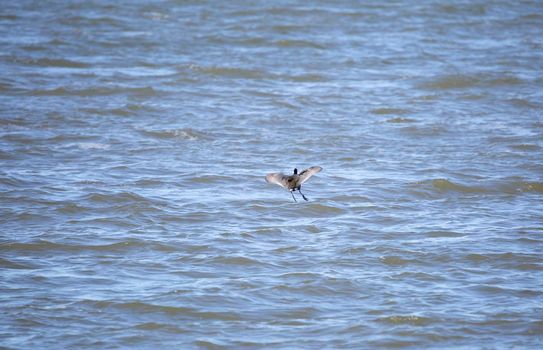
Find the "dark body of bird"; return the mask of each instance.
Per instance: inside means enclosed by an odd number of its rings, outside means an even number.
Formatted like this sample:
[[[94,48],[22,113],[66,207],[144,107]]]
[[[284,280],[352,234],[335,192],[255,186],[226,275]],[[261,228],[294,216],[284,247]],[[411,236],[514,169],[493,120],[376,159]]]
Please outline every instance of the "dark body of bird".
[[[305,182],[312,176],[322,170],[322,167],[318,166],[314,166],[304,170],[298,174],[297,169],[295,168],[292,175],[285,175],[281,173],[271,173],[266,175],[266,182],[276,184],[284,188],[289,190],[295,202],[296,202],[293,192],[298,191],[302,196],[304,200],[309,201],[306,197],[301,191],[301,185]]]

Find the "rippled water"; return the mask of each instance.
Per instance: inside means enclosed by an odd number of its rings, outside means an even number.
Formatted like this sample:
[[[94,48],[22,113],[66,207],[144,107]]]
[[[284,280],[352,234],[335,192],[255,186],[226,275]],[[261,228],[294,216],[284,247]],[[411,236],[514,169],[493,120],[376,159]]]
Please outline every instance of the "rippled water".
[[[1,302],[0,347],[7,349],[50,348],[88,349],[255,348],[541,348],[543,344],[543,4],[539,1],[434,1],[419,2],[279,2],[134,1],[4,2],[0,14],[0,232]],[[322,165],[324,169],[303,187],[310,201],[294,203],[288,192],[263,180],[266,173]]]

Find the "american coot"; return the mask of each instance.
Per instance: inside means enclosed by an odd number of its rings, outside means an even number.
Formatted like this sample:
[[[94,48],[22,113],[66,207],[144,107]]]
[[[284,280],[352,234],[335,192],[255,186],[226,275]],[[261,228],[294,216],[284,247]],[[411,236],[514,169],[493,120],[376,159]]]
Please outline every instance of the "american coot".
[[[302,196],[304,200],[309,201],[306,197],[301,191],[301,185],[305,182],[312,176],[322,170],[322,167],[318,166],[313,166],[309,168],[304,170],[299,174],[296,168],[294,170],[292,175],[288,176],[281,173],[273,173],[267,174],[265,178],[268,183],[276,184],[289,190],[295,202],[297,202],[294,196],[293,192],[298,190]]]

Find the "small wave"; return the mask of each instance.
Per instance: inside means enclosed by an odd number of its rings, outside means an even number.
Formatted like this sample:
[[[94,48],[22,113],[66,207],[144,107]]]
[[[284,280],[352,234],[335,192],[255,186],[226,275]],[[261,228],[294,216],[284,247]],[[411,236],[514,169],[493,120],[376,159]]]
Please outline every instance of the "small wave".
[[[141,187],[156,187],[164,184],[164,182],[160,180],[151,178],[147,179],[145,179],[137,180],[135,183],[136,186]]]
[[[447,131],[446,125],[433,124],[435,125],[406,126],[400,129],[404,132],[410,136],[415,137],[433,137],[441,135]]]
[[[300,228],[305,230],[310,233],[317,233],[321,232],[321,230],[318,226],[314,225],[307,225],[300,227]]]
[[[16,15],[12,14],[0,14],[0,20],[9,20],[14,21],[19,19],[20,17]]]
[[[518,263],[538,263],[540,262],[539,258],[526,254],[518,253],[506,252],[508,253],[486,253],[488,254],[474,253],[468,254],[464,257],[469,261],[478,263],[483,262]]]
[[[448,192],[471,193],[486,193],[490,192],[487,189],[479,187],[469,186],[458,184],[446,179],[435,179],[433,180],[426,180],[418,182],[413,185],[415,194],[425,196],[432,192],[446,193]],[[421,189],[423,192],[417,194]]]
[[[188,67],[192,70],[200,73],[229,78],[255,79],[261,79],[267,76],[265,72],[258,70],[242,68],[234,67],[223,67],[217,66],[207,67],[203,67],[195,65],[191,65]]]
[[[143,134],[154,138],[163,139],[178,139],[195,141],[200,140],[204,140],[209,139],[209,135],[205,133],[189,128],[183,128],[181,129],[177,129],[157,131],[142,131]]]
[[[481,284],[483,285],[476,285],[471,288],[476,291],[484,294],[507,295],[511,295],[522,298],[531,297],[538,297],[543,294],[540,290],[532,289],[522,289],[506,288],[501,286],[493,285]]]
[[[357,255],[365,253],[368,249],[367,247],[363,246],[353,246],[355,247],[350,247],[342,249],[341,253],[347,255]]]
[[[397,108],[378,108],[370,111],[371,113],[379,115],[385,115],[394,114],[396,115],[401,114],[405,114],[409,113],[409,111],[405,109]]]
[[[517,107],[526,108],[540,108],[538,104],[529,100],[521,98],[512,98],[507,100],[508,102]]]
[[[284,231],[280,229],[282,228],[276,227],[260,227],[262,228],[257,228],[253,231],[250,232],[255,235],[257,234],[268,235],[278,236]],[[277,248],[278,250],[279,251],[284,248]]]
[[[307,209],[306,210],[312,213],[317,214],[338,214],[344,212],[344,210],[338,207],[317,203],[311,203],[306,207]]]
[[[11,84],[6,82],[0,82],[0,92],[9,91],[13,89],[15,87]]]
[[[437,322],[435,319],[426,317],[411,315],[403,316],[405,315],[395,315],[381,318],[380,317],[377,321],[395,325],[403,325],[426,326],[430,324]]]
[[[286,279],[302,280],[307,281],[314,281],[319,279],[323,276],[321,274],[310,272],[288,272],[290,273],[285,273],[278,276],[279,278]]]
[[[500,190],[506,193],[512,194],[515,193],[543,193],[543,183],[539,182],[521,181],[512,181],[501,186]]]
[[[180,215],[174,215],[166,216],[165,219],[173,222],[177,221],[181,222],[194,223],[209,222],[214,219],[214,214],[209,211],[205,210],[203,211],[192,211],[188,213]]]
[[[270,29],[273,31],[281,33],[302,32],[306,30],[307,28],[306,26],[294,24],[275,24],[277,25],[272,25]]]
[[[272,314],[276,320],[277,319],[282,320],[282,321],[296,319],[294,320],[314,319],[320,312],[320,310],[314,307],[308,307],[284,308],[273,311]],[[279,289],[300,291],[303,290],[305,295],[307,286],[301,286],[297,288],[294,288],[283,285],[279,285],[273,289]]]
[[[521,271],[543,271],[543,265],[539,264],[531,263],[523,263],[525,264],[520,264],[516,266],[516,270],[517,269]]]
[[[14,187],[19,187],[29,183],[28,182],[20,178],[15,177],[11,176],[8,176],[4,177],[0,177],[0,185]]]
[[[506,269],[522,271],[543,271],[543,266],[539,258],[533,255],[516,253],[508,253],[488,254],[472,253],[465,256],[466,260],[476,265],[487,265],[498,266],[503,269]]]
[[[200,339],[198,339],[194,341],[194,345],[199,349],[208,349],[210,350],[221,349],[225,348],[225,343],[220,341],[214,340],[216,341],[212,341],[208,339],[204,340]]]
[[[0,150],[0,160],[12,160],[16,158],[12,153],[9,153],[2,150]],[[0,178],[0,182],[2,181]]]
[[[93,16],[88,16],[83,14],[81,15],[75,15],[69,16],[62,18],[61,23],[76,26],[80,26],[85,25],[92,29],[95,26],[99,27],[103,25],[107,26],[111,26],[121,28],[119,20],[113,17],[106,16],[100,15],[102,14],[97,14]]]
[[[387,265],[394,266],[401,266],[409,264],[413,262],[413,260],[405,259],[399,256],[383,256],[379,258],[381,262]]]
[[[2,138],[8,141],[16,143],[27,144],[33,144],[42,140],[46,137],[39,138],[35,136],[28,132],[10,132],[12,133],[8,133],[0,134],[0,138]]]
[[[446,179],[436,179],[431,181],[432,186],[436,189],[440,191],[449,191],[469,193],[482,193],[489,192],[485,189],[480,187],[471,186],[467,186],[455,183]]]
[[[70,252],[87,250],[100,251],[116,251],[134,248],[140,248],[146,245],[146,242],[138,241],[126,241],[103,245],[82,245],[59,243],[52,242],[44,240],[38,240],[40,241],[25,243],[6,243],[0,244],[0,251],[36,252],[41,251],[66,251]]]
[[[35,66],[46,67],[69,68],[87,68],[91,66],[86,63],[67,59],[55,58],[39,58],[39,59],[23,57],[13,57],[11,60],[19,64]]]
[[[191,307],[160,305],[136,301],[130,302],[119,303],[111,301],[97,301],[99,302],[88,301],[87,303],[92,305],[100,309],[119,308],[124,310],[133,311],[139,314],[144,313],[144,314],[157,313],[165,314],[173,316],[194,318],[208,320],[231,321],[238,321],[242,319],[235,312],[225,311],[197,310]]]
[[[446,76],[440,76],[428,82],[422,84],[421,87],[432,90],[438,90],[459,89],[471,87],[476,86],[477,80],[474,76],[456,75],[448,75]]]
[[[99,115],[104,116],[120,116],[124,117],[129,116],[133,114],[130,110],[121,108],[115,108],[111,109],[103,108],[82,108],[81,111],[91,114]]]
[[[50,136],[45,139],[50,142],[59,143],[73,141],[94,140],[97,138],[93,135],[87,135],[80,133],[64,133],[60,134],[55,134]]]
[[[163,21],[168,19],[171,18],[169,14],[158,11],[147,11],[142,14],[142,16],[145,18],[156,21]]]
[[[33,267],[28,265],[15,262],[11,261],[6,259],[0,258],[0,268],[13,269],[33,269]],[[1,251],[1,247],[0,249]]]
[[[132,327],[137,330],[150,331],[163,331],[177,334],[181,333],[185,333],[189,331],[188,330],[169,324],[153,322],[148,322],[144,323],[140,323]]]
[[[427,232],[426,235],[433,238],[450,238],[461,237],[464,235],[459,233],[451,231],[429,231],[431,232]]]
[[[424,83],[420,85],[423,89],[438,90],[465,89],[475,87],[486,87],[515,86],[523,82],[522,80],[513,76],[499,76],[497,77],[481,75],[463,75],[458,74],[454,75],[440,76],[430,81]]]
[[[59,213],[66,214],[73,214],[83,212],[89,209],[89,208],[81,206],[75,203],[68,203],[56,209]]]
[[[35,62],[32,63],[39,66],[52,67],[75,68],[86,68],[90,67],[90,65],[86,63],[82,62],[65,59],[57,59],[44,58],[33,61]]]
[[[400,280],[404,280],[408,279],[412,280],[429,281],[446,281],[446,277],[445,279],[441,274],[432,274],[421,272],[417,272],[405,271],[393,276],[392,278]]]
[[[122,192],[98,193],[91,193],[83,197],[82,198],[85,204],[91,206],[97,204],[103,208],[105,204],[109,206],[108,210],[133,215],[137,215],[153,213],[162,213],[167,204],[157,199],[145,197],[128,191],[120,191]],[[131,226],[135,223],[131,220],[125,220],[118,216],[114,216],[99,217],[95,217],[91,219],[85,219],[97,223],[119,226]]]
[[[152,112],[156,110],[156,108],[152,106],[145,104],[136,104],[130,103],[126,105],[125,108],[131,111],[139,111]]]
[[[109,88],[101,87],[78,89],[74,89],[63,87],[59,87],[52,89],[45,89],[27,90],[27,93],[31,96],[73,96],[88,97],[99,96],[122,95],[122,94],[144,96],[152,96],[156,95],[156,91],[151,87],[129,88],[125,87]]]
[[[106,150],[110,148],[110,145],[102,143],[97,143],[87,142],[85,143],[78,143],[77,146],[78,147],[81,149],[86,150]]]
[[[414,123],[418,121],[415,119],[398,117],[396,118],[389,119],[388,118],[387,123],[399,124],[408,123]]]
[[[534,152],[542,150],[540,149],[542,148],[538,145],[534,144],[516,144],[514,145],[510,145],[509,147],[514,150],[530,152]]]
[[[35,96],[58,96],[69,95],[68,90],[64,88],[57,88],[53,89],[39,89],[31,90],[29,91],[30,95]]]
[[[322,82],[327,80],[325,76],[320,74],[302,74],[300,75],[288,76],[287,79],[296,82]]]
[[[419,190],[426,190],[435,191],[443,193],[452,192],[472,194],[503,194],[516,195],[526,193],[532,193],[536,194],[543,193],[543,183],[527,181],[517,180],[501,182],[489,182],[484,184],[484,186],[476,185],[478,186],[460,184],[447,179],[434,179],[432,180],[427,180],[415,183],[412,187],[415,187],[415,192]],[[416,193],[418,195],[425,195],[428,193]]]
[[[311,41],[303,40],[280,40],[274,43],[281,48],[310,48],[322,50],[326,49],[326,47],[320,44]]]
[[[238,265],[243,266],[258,265],[262,264],[259,261],[249,258],[241,256],[220,256],[213,259],[213,262],[228,265]]]
[[[0,126],[12,127],[15,129],[23,130],[30,125],[30,121],[26,119],[19,117],[11,117],[13,118],[7,117],[2,117],[4,118],[0,118]]]
[[[35,213],[27,212],[21,212],[11,217],[12,221],[45,221],[50,219],[50,217],[48,216]]]
[[[503,77],[499,77],[486,80],[483,83],[484,85],[489,87],[506,86],[513,86],[518,85],[522,83],[522,80],[516,77],[509,76],[505,76]]]
[[[137,194],[130,192],[118,192],[116,193],[110,193],[106,194],[100,193],[91,193],[86,196],[85,199],[91,202],[104,203],[118,203],[141,202],[149,202],[150,200]]]
[[[187,180],[192,183],[202,184],[206,184],[217,183],[229,180],[231,178],[227,176],[215,175],[199,175],[201,176],[196,176],[189,179]]]

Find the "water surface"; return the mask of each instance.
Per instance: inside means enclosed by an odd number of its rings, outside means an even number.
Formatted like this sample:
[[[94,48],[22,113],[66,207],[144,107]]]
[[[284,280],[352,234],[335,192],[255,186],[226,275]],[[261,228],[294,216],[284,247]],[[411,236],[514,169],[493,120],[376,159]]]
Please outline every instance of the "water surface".
[[[3,4],[0,14],[0,292],[0,347],[7,349],[50,348],[89,349],[154,349],[487,348],[540,349],[543,345],[543,65],[543,7],[540,1],[439,1],[374,3],[369,1],[315,2],[97,1],[56,2],[22,1]],[[309,202],[294,203],[288,192],[264,182],[265,173],[322,165],[324,169],[303,186]]]

